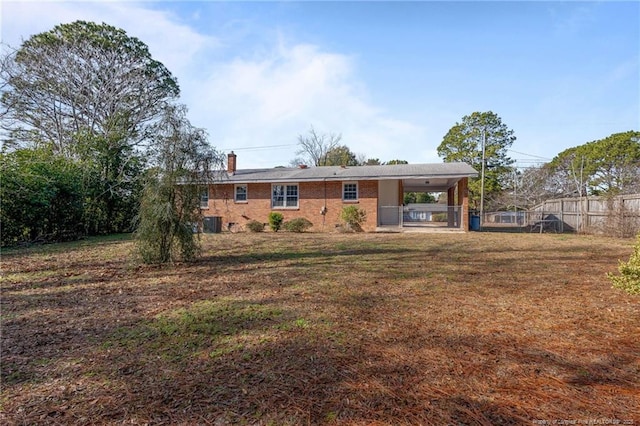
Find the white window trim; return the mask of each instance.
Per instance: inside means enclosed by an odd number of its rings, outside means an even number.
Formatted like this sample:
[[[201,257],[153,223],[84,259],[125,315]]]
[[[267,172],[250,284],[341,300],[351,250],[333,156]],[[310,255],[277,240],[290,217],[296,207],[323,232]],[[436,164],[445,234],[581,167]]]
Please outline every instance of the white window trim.
[[[248,201],[248,185],[246,184],[238,184],[234,185],[234,202],[237,203],[247,203]],[[245,189],[245,193],[246,199],[244,200],[238,200],[237,197],[237,188],[240,187],[244,187]]]
[[[359,185],[357,181],[344,181],[342,184],[342,201],[346,203],[355,203],[359,202]],[[356,198],[354,199],[345,199],[345,186],[350,184],[356,186]]]
[[[295,182],[289,183],[275,183],[271,185],[271,192],[270,196],[271,200],[271,208],[274,209],[290,210],[294,209],[299,209],[300,201],[300,187],[299,183]],[[273,194],[275,186],[284,186],[284,206],[275,206],[274,201]],[[286,188],[289,186],[297,186],[297,191],[296,206],[287,206],[287,201]]]
[[[209,207],[208,202],[209,204],[210,194],[210,188],[208,187],[207,186],[206,190],[203,190],[200,195],[200,208],[203,209],[208,209]],[[204,200],[206,194],[206,203]]]

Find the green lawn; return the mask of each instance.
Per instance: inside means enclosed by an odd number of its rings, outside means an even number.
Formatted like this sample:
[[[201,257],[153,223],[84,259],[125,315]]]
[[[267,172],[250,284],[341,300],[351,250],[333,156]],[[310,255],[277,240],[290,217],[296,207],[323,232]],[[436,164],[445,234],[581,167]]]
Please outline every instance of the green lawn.
[[[204,256],[199,262],[162,267],[139,266],[131,260],[132,243],[123,237],[2,252],[2,380],[0,422],[14,424],[538,424],[545,420],[640,422],[640,298],[612,289],[605,273],[616,271],[618,259],[628,259],[634,241],[575,235],[471,233],[467,234],[226,234],[204,235]]]

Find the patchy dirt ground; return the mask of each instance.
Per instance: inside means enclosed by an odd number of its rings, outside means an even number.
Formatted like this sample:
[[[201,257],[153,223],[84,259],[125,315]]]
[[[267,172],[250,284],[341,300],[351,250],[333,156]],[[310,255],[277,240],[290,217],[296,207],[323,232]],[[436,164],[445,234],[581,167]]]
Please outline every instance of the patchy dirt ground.
[[[0,421],[5,424],[426,424],[561,424],[640,424],[640,298],[612,289],[605,272],[616,272],[617,260],[629,258],[633,241],[568,235],[470,233],[454,234],[333,235],[268,233],[207,235],[204,239],[205,256],[197,263],[160,267],[137,266],[130,260],[131,242],[108,239],[2,253],[2,323]]]

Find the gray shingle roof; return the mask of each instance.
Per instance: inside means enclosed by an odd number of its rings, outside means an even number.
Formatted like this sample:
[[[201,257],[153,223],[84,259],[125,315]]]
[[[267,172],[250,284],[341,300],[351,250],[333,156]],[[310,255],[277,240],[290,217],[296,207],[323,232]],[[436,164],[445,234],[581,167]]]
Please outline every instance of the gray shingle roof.
[[[243,183],[268,182],[272,183],[283,182],[302,182],[342,180],[375,180],[406,179],[453,178],[476,177],[479,173],[466,163],[434,163],[432,164],[407,164],[389,165],[349,166],[345,167],[337,166],[298,168],[244,169],[238,170],[233,174],[222,173],[218,182]]]

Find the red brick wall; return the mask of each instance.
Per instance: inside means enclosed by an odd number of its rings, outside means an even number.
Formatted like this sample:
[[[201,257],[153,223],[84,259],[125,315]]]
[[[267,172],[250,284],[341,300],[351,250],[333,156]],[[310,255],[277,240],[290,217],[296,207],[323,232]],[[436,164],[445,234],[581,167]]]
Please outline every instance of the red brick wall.
[[[461,228],[465,231],[469,231],[469,209],[468,186],[468,178],[463,178],[458,182],[457,187],[458,199],[458,203],[461,207]]]
[[[204,216],[222,216],[223,227],[230,222],[237,222],[243,224],[251,220],[268,223],[268,216],[271,211],[277,211],[283,214],[285,221],[300,217],[305,217],[313,223],[312,231],[319,232],[330,232],[335,230],[337,224],[341,224],[340,214],[344,206],[355,204],[367,212],[367,220],[363,225],[363,229],[368,232],[375,231],[377,223],[377,213],[378,181],[358,181],[358,192],[359,200],[355,202],[346,202],[342,200],[342,182],[298,182],[298,193],[299,197],[298,208],[271,208],[271,183],[251,183],[247,185],[247,202],[234,202],[234,184],[224,184],[210,185],[209,196],[209,209],[203,209]],[[325,216],[320,213],[323,206],[327,208]]]

